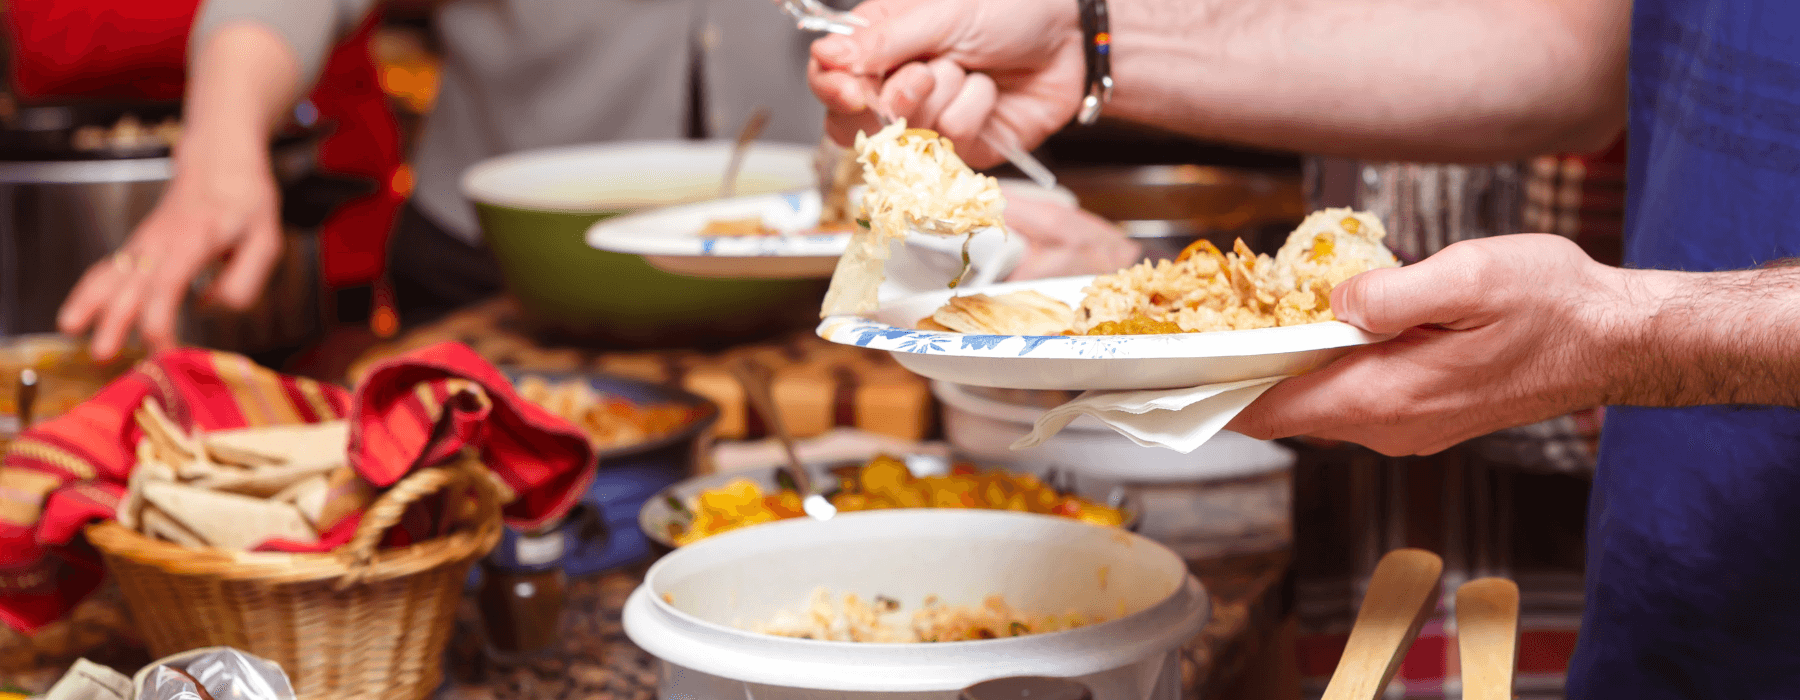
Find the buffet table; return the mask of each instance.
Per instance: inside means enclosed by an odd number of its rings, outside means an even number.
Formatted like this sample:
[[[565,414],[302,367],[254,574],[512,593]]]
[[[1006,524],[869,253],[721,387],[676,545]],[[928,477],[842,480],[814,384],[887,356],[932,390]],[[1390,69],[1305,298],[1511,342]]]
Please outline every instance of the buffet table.
[[[898,367],[885,353],[830,345],[806,332],[771,343],[712,352],[603,353],[536,342],[513,303],[503,298],[483,303],[371,349],[349,367],[352,379],[379,359],[446,339],[463,342],[495,363],[542,371],[596,370],[682,385],[721,404],[720,440],[758,438],[764,434],[734,383],[718,366],[720,359],[746,353],[775,366],[775,396],[795,436],[808,437],[846,426],[907,441],[930,437],[935,412],[927,381]],[[618,615],[626,597],[641,580],[642,568],[611,572],[573,582],[565,622],[570,632],[559,655],[530,664],[497,665],[482,653],[474,605],[465,603],[448,666],[452,675],[443,698],[608,698],[650,700],[656,687],[655,661],[626,640]],[[1182,674],[1186,698],[1299,697],[1291,654],[1290,552],[1284,551],[1188,562],[1213,597],[1213,617],[1201,634],[1184,647]]]
[[[775,369],[775,393],[785,418],[801,438],[849,427],[908,445],[934,437],[936,409],[926,381],[898,367],[885,353],[829,345],[807,333],[755,346],[715,349],[710,352],[606,353],[540,344],[522,325],[515,305],[499,298],[367,350],[350,367],[346,381],[353,381],[373,363],[413,348],[447,340],[463,342],[494,363],[532,371],[600,371],[682,386],[717,402],[722,409],[715,437],[723,442],[763,438],[764,428],[747,407],[741,388],[721,366],[728,358],[747,355]],[[558,649],[527,662],[501,662],[488,655],[473,596],[465,596],[445,662],[447,677],[437,696],[445,700],[464,698],[652,700],[656,691],[658,662],[627,640],[619,617],[627,595],[641,583],[646,564],[571,579],[568,600],[561,613],[566,632]],[[1293,656],[1291,550],[1279,550],[1188,561],[1189,568],[1205,583],[1213,603],[1212,620],[1183,649],[1181,675],[1186,698],[1299,697],[1299,686]],[[130,673],[150,661],[130,624],[116,589],[109,587],[77,609],[75,615],[30,639],[0,626],[0,688],[41,694],[80,656]],[[712,451],[706,451],[695,470],[713,469]]]

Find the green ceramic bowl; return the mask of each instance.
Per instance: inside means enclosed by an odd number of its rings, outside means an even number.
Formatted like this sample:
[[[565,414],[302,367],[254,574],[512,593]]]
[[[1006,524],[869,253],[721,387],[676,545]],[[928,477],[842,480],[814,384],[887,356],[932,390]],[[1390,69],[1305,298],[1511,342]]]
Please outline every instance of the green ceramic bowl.
[[[509,289],[532,320],[546,330],[615,345],[656,346],[727,343],[810,327],[816,323],[826,281],[694,278],[656,270],[640,256],[595,250],[584,241],[588,227],[602,218],[657,207],[715,198],[731,145],[724,141],[640,141],[578,146],[523,152],[491,159],[473,166],[463,177],[462,190],[475,205],[485,239],[496,256]],[[771,193],[812,186],[815,182],[811,147],[763,143],[753,146],[743,166],[737,194]]]

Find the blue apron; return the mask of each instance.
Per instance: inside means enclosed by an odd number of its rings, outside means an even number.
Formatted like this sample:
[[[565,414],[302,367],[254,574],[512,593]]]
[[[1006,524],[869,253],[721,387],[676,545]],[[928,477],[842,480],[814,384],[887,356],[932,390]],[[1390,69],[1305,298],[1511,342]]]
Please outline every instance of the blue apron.
[[[1577,700],[1604,698],[1800,698],[1800,411],[1780,408],[1715,406],[1686,409],[1613,408],[1607,413],[1589,516],[1586,608],[1568,683],[1568,696]],[[1800,253],[1800,0],[1635,0],[1631,47],[1626,262],[1635,267],[1705,271],[1747,268]]]

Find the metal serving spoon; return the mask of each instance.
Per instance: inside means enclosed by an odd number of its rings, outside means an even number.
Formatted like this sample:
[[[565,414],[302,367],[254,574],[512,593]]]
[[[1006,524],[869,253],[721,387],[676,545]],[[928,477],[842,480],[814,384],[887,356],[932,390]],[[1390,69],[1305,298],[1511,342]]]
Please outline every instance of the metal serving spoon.
[[[816,520],[827,520],[836,515],[837,509],[822,495],[814,491],[810,474],[798,458],[794,442],[782,421],[772,395],[772,373],[765,367],[747,358],[741,358],[732,364],[731,369],[745,389],[752,407],[782,446],[788,462],[778,473],[784,475],[802,497],[803,510]]]
[[[759,105],[746,120],[738,135],[731,154],[720,190],[720,199],[729,198],[735,193],[735,189],[741,167],[749,148],[766,126],[770,117],[770,109]]]

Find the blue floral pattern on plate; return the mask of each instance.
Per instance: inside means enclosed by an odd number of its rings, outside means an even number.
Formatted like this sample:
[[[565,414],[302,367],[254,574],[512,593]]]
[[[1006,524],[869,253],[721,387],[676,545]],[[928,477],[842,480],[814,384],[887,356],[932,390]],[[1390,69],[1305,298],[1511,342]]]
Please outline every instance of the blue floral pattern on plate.
[[[754,257],[798,257],[817,258],[841,256],[848,244],[850,233],[821,233],[816,230],[820,205],[818,192],[807,190],[744,197],[685,205],[623,216],[596,222],[587,235],[588,245],[602,250],[639,255],[733,258]],[[765,236],[707,236],[697,234],[707,221],[752,216],[758,208],[765,224],[790,233]]]

